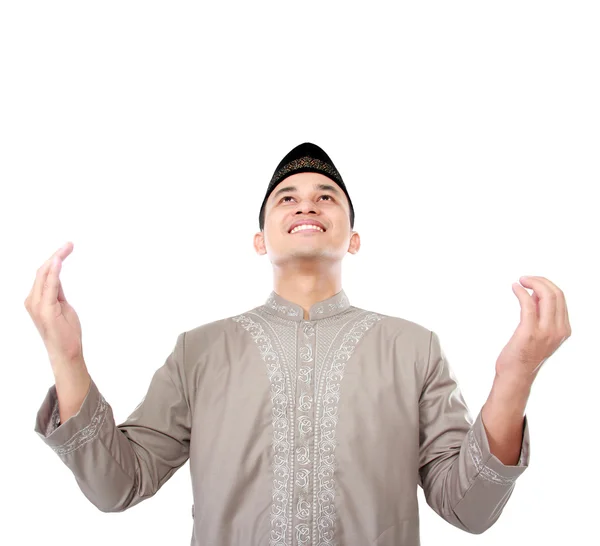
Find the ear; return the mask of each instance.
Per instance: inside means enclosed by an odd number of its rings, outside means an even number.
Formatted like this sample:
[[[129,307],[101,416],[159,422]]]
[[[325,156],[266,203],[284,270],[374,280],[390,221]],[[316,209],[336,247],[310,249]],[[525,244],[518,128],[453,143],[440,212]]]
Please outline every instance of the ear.
[[[254,247],[257,254],[262,255],[266,254],[266,249],[264,241],[264,232],[259,232],[254,235]]]
[[[348,252],[352,254],[356,254],[359,251],[360,247],[360,237],[358,233],[359,232],[353,231],[351,237]]]

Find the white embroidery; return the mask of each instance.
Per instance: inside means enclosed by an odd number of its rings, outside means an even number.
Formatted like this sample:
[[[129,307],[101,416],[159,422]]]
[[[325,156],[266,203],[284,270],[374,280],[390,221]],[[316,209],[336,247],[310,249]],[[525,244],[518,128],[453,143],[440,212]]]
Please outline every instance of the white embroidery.
[[[307,469],[300,469],[297,473],[296,484],[301,488],[308,488],[309,470]],[[298,505],[302,502],[310,508],[310,502],[300,499]]]
[[[329,311],[342,310],[349,306],[349,302],[348,298],[344,295],[341,296],[337,302],[332,303],[328,303],[326,306]],[[321,305],[315,309],[314,313],[319,314],[323,314],[325,310],[325,305]]]
[[[102,395],[100,393],[98,403],[90,422],[86,427],[74,434],[68,441],[61,445],[51,448],[59,455],[65,455],[80,448],[87,443],[93,440],[97,435],[103,423],[107,413],[108,406]]]
[[[265,307],[269,308],[287,317],[303,317],[304,312],[300,306],[284,299],[273,291],[266,300]],[[310,315],[321,315],[325,316],[326,313],[333,314],[351,306],[347,296],[343,290],[342,290],[327,300],[324,300],[328,303],[323,303],[315,307],[310,309]],[[287,304],[281,303],[286,302]]]
[[[317,459],[314,470],[317,479],[313,494],[314,502],[318,503],[313,510],[315,517],[313,521],[313,543],[320,546],[335,544],[335,483],[334,479],[335,467],[335,451],[336,445],[335,430],[337,425],[341,383],[345,367],[361,337],[378,321],[385,317],[376,313],[368,313],[363,319],[356,321],[348,333],[344,335],[341,345],[335,352],[329,368],[320,379],[321,383],[316,405],[316,427]]]
[[[307,446],[301,446],[296,449],[296,458],[299,464],[301,465],[305,465],[309,463],[310,461],[309,454],[309,450]]]
[[[309,362],[313,360],[313,356],[312,349],[310,345],[306,345],[302,347],[301,347],[299,355],[300,355],[300,360],[304,362]]]
[[[311,410],[312,404],[312,397],[308,394],[309,393],[303,392],[300,398],[298,409],[303,412],[308,412]]]
[[[315,326],[310,322],[304,322],[303,327],[303,332],[306,337],[311,337],[315,335]]]
[[[299,373],[298,379],[305,384],[306,388],[310,388],[311,383],[312,379],[313,368],[310,366],[305,366],[300,368]],[[302,391],[305,392],[310,392],[308,391]]]
[[[273,438],[273,478],[270,546],[290,546],[293,542],[301,544],[335,545],[335,459],[334,454],[336,443],[335,432],[341,384],[345,366],[362,336],[376,322],[385,316],[364,311],[356,313],[363,318],[349,321],[347,317],[339,322],[339,327],[332,323],[326,327],[337,329],[339,349],[332,349],[327,336],[323,340],[327,349],[321,358],[326,364],[314,361],[317,324],[296,322],[288,328],[290,337],[298,334],[297,326],[302,325],[300,346],[296,356],[301,364],[296,382],[291,371],[292,363],[287,366],[283,353],[279,355],[281,341],[276,337],[272,338],[266,333],[268,323],[263,315],[259,323],[246,314],[232,318],[249,332],[266,364],[271,387]],[[315,363],[323,371],[321,377],[315,374]],[[339,336],[339,328],[349,328],[348,333]]]
[[[302,344],[299,350],[299,357],[302,365],[299,369],[298,377],[300,390],[298,410],[298,429],[299,435],[298,442],[302,449],[296,451],[296,460],[297,466],[312,465],[313,459],[312,447],[310,441],[313,432],[312,409],[313,405],[312,380],[312,373],[314,365],[314,355],[312,347],[315,336],[315,326],[306,320],[302,325]],[[310,492],[312,488],[311,477],[311,471],[305,468],[298,468],[296,475],[296,483],[299,487],[296,517],[302,521],[295,526],[297,544],[307,544],[311,541],[309,519],[312,507]]]
[[[308,544],[310,540],[310,528],[308,524],[304,523],[301,523],[296,526],[296,540],[299,545]]]
[[[277,351],[273,349],[271,341],[260,324],[244,314],[232,318],[241,324],[243,328],[247,330],[257,345],[263,359],[266,364],[271,388],[273,439],[272,443],[274,472],[271,515],[271,535],[269,543],[272,546],[284,546],[290,542],[287,536],[291,529],[291,511],[292,493],[290,489],[290,476],[289,455],[293,448],[293,435],[290,439],[290,427],[287,417],[287,413],[290,396],[286,392],[286,379]],[[291,421],[293,421],[293,407],[289,407]],[[291,384],[288,377],[287,385]]]
[[[478,473],[482,478],[492,483],[508,486],[512,485],[516,480],[518,476],[507,477],[503,476],[487,466],[483,462],[483,455],[472,428],[468,433],[468,441],[469,453]],[[523,456],[523,450],[519,461],[519,465],[521,464]]]
[[[296,308],[289,306],[278,304],[276,299],[272,294],[267,300],[265,304],[271,308],[284,315],[292,317],[300,316],[300,311]]]
[[[303,415],[299,417],[298,422],[298,426],[301,437],[308,435],[312,430],[312,422],[307,416]]]

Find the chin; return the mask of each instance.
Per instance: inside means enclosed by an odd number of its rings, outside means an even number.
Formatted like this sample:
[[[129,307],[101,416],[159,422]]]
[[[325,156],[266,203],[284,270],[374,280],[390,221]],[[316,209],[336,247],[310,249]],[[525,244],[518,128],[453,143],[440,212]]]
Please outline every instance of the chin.
[[[286,252],[278,253],[276,258],[272,261],[274,264],[283,265],[295,260],[304,260],[317,259],[327,257],[329,253],[320,249],[293,249]]]
[[[331,258],[334,254],[326,249],[307,249],[305,250],[295,250],[289,253],[289,258],[294,259],[320,259]]]

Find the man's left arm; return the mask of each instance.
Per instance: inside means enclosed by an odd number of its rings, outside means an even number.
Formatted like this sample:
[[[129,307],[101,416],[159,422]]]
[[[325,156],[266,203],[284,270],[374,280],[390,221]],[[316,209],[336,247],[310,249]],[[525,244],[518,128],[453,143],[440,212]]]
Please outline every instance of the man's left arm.
[[[514,488],[515,481],[529,465],[530,441],[525,407],[534,380],[542,365],[571,334],[563,292],[544,277],[521,277],[521,283],[535,290],[531,297],[524,288],[515,283],[513,289],[521,304],[521,322],[496,362],[496,376],[489,397],[474,422],[471,416],[436,334],[431,333],[426,375],[420,401],[420,482],[429,505],[448,522],[470,533],[479,534],[491,527],[499,517]]]
[[[428,505],[445,520],[459,529],[475,534],[481,534],[495,523],[511,495],[516,481],[529,465],[530,442],[527,416],[521,415],[521,431],[510,439],[511,450],[516,439],[519,460],[517,465],[504,464],[491,450],[497,437],[490,443],[482,418],[483,410],[473,419],[452,369],[435,332],[431,332],[426,374],[419,405],[420,433],[419,480]]]
[[[517,283],[513,283],[513,290],[521,305],[521,313],[520,322],[512,337],[502,351],[496,363],[496,375],[491,392],[482,410],[482,417],[492,453],[506,465],[516,464],[518,456],[525,409],[532,385],[543,364],[571,334],[571,330],[564,293],[550,281],[543,277],[521,277],[522,285],[533,290],[532,296]]]

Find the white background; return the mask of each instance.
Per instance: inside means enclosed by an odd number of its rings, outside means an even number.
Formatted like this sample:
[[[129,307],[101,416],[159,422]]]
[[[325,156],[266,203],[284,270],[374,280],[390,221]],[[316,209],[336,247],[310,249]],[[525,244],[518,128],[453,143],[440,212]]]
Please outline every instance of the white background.
[[[437,332],[473,415],[477,415],[491,388],[496,358],[518,324],[520,307],[510,285],[522,275],[545,276],[565,291],[573,334],[545,364],[532,390],[527,410],[531,436],[531,460],[498,522],[483,535],[471,535],[449,525],[427,506],[419,488],[423,545],[590,544],[597,540],[598,366],[598,246],[597,191],[600,180],[600,20],[597,2],[415,2],[410,5],[327,2],[72,2],[4,2],[0,10],[0,156],[3,311],[1,329],[2,377],[2,544],[90,545],[111,544],[189,545],[192,525],[188,463],[152,498],[121,514],[100,513],[81,493],[70,471],[33,431],[37,410],[53,380],[44,346],[23,304],[39,267],[63,242],[75,243],[61,273],[65,294],[80,316],[87,366],[120,423],[143,398],[154,371],[163,364],[179,333],[262,304],[273,287],[269,258],[256,256],[252,244],[264,191],[277,164],[292,147],[307,140],[324,148],[342,174],[355,205],[361,252],[344,260],[343,286],[353,305],[415,321]]]

